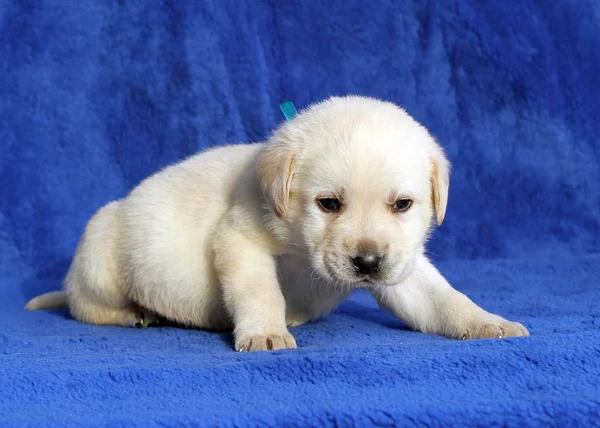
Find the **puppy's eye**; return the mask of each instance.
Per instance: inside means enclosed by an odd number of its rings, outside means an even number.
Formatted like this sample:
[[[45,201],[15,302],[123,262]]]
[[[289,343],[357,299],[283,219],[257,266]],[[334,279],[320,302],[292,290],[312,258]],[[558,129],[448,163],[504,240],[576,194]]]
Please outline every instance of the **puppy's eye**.
[[[412,205],[413,201],[410,199],[400,199],[393,205],[393,209],[397,212],[406,212]]]
[[[336,212],[340,210],[341,205],[339,200],[334,198],[322,198],[317,200],[319,205],[324,211],[329,212]]]

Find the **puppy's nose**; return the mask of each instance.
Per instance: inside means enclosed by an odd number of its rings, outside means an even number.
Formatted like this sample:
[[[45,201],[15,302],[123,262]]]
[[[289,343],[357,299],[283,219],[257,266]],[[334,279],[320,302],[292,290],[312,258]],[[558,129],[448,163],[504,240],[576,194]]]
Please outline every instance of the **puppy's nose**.
[[[371,275],[378,272],[380,266],[381,260],[381,256],[374,253],[367,253],[353,258],[352,257],[352,261],[357,272],[364,275]]]

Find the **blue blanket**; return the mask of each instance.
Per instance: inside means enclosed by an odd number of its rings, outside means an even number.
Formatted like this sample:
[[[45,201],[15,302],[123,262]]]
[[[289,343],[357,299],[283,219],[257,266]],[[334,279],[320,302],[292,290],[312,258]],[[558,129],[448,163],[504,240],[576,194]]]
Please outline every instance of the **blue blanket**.
[[[600,101],[600,10],[597,0],[425,1],[365,0],[297,1],[112,1],[45,2],[6,0],[0,2],[0,426],[353,426],[434,425],[589,426],[600,421]],[[166,165],[213,145],[262,140],[283,119],[277,104],[292,99],[299,108],[332,95],[351,93],[396,101],[428,127],[446,149],[454,166],[446,221],[429,246],[436,264],[454,285],[489,310],[525,324],[532,334],[529,338],[459,342],[413,332],[389,314],[381,312],[367,295],[358,293],[322,322],[294,328],[299,350],[262,353],[233,353],[230,335],[166,327],[145,330],[85,325],[70,319],[66,311],[24,312],[24,302],[39,293],[59,288],[87,219],[104,203],[122,197],[141,180]]]

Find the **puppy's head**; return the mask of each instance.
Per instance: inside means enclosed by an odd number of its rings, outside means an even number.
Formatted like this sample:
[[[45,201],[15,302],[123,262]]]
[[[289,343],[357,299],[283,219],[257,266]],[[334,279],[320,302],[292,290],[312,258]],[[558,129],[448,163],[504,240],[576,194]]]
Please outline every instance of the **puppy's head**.
[[[434,215],[438,224],[442,223],[446,209],[449,179],[449,165],[443,151],[426,130],[400,108],[390,103],[362,97],[329,98],[303,112],[277,130],[259,157],[257,168],[261,188],[279,227],[285,227],[291,244],[305,252],[318,272],[328,279],[358,286],[398,283],[411,272],[417,255],[421,252],[429,233]]]

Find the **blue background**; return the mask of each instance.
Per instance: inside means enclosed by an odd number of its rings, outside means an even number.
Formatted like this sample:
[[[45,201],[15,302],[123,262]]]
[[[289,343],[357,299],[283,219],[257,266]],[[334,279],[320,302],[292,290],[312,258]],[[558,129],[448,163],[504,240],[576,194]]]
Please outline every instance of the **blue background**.
[[[2,425],[161,424],[276,424],[318,425],[507,423],[520,425],[589,423],[600,416],[600,144],[600,3],[594,0],[338,1],[113,1],[45,2],[6,0],[0,3],[0,419]],[[453,164],[448,213],[429,248],[437,265],[452,283],[486,308],[523,323],[531,330],[531,338],[496,341],[457,342],[411,332],[389,315],[380,312],[370,298],[359,293],[323,322],[294,329],[299,351],[239,355],[231,351],[230,335],[171,328],[141,330],[83,325],[69,319],[65,311],[25,313],[22,305],[35,294],[59,288],[87,219],[104,203],[122,197],[144,178],[168,164],[213,145],[264,140],[283,118],[277,105],[291,99],[299,109],[331,95],[350,93],[379,97],[402,105],[440,140]]]

